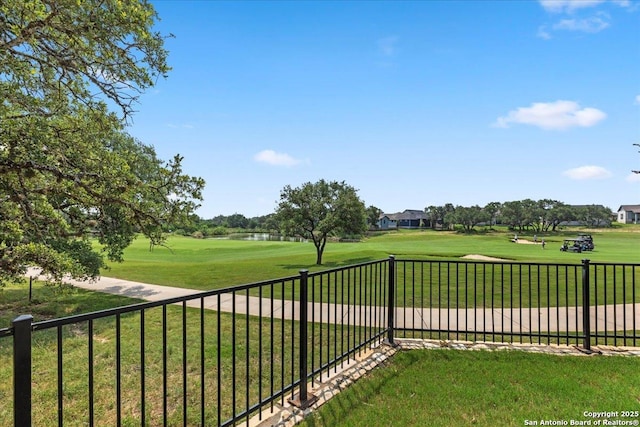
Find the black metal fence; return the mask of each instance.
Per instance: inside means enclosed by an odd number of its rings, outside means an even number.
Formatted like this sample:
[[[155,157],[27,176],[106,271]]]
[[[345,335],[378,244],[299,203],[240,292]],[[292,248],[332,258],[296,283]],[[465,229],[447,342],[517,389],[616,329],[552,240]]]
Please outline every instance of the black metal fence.
[[[263,418],[276,406],[290,400],[301,406],[309,405],[313,397],[306,390],[320,378],[328,376],[380,341],[387,328],[386,311],[388,262],[384,260],[315,273],[301,272],[296,276],[239,286],[156,302],[145,303],[53,320],[34,322],[31,316],[18,316],[10,328],[0,329],[0,357],[5,353],[6,366],[0,368],[7,378],[14,376],[13,395],[0,395],[3,406],[0,415],[1,422],[18,426],[85,425],[211,425],[226,426],[248,423],[250,417]]]
[[[396,309],[395,335],[403,337],[552,344],[580,345],[588,351],[592,345],[637,346],[640,342],[640,293],[637,289],[640,264],[626,264],[592,263],[584,259],[581,264],[547,264],[508,262],[485,262],[398,260],[396,268],[397,285]]]
[[[291,277],[36,323],[29,315],[16,318],[10,328],[0,329],[0,376],[15,379],[9,390],[0,388],[0,421],[18,426],[39,425],[228,425],[248,424],[250,418],[265,419],[277,407],[288,401],[304,408],[315,401],[310,388],[384,340],[392,345],[397,337],[570,344],[588,349],[597,344],[636,346],[640,341],[640,296],[635,292],[640,265],[620,264],[549,264],[411,260],[396,260],[392,258],[314,273],[303,271]]]

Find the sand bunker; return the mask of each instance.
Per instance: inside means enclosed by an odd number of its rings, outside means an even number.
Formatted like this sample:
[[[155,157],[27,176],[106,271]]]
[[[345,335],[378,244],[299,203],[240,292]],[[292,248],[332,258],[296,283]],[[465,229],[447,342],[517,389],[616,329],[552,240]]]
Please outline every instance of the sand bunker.
[[[470,254],[462,257],[460,258],[467,259],[477,260],[490,261],[508,261],[510,260],[500,258],[492,257],[487,256],[478,254]]]
[[[536,242],[524,239],[519,238],[516,243],[521,244],[539,244],[542,242],[538,241]],[[513,242],[513,239],[512,240]]]

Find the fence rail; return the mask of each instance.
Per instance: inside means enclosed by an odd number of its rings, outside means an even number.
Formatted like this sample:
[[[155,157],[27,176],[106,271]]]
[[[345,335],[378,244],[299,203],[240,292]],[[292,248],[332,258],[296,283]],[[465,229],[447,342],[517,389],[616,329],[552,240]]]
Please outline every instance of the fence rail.
[[[41,425],[208,425],[227,426],[248,423],[251,417],[260,419],[287,401],[304,408],[315,402],[309,388],[383,341],[393,346],[398,338],[409,337],[579,345],[586,350],[598,344],[636,346],[640,341],[640,296],[636,291],[640,265],[591,263],[586,259],[580,264],[544,264],[505,262],[398,260],[393,258],[313,273],[302,270],[295,276],[35,323],[30,315],[18,316],[9,328],[0,329],[0,356],[6,361],[0,371],[15,379],[9,393],[0,388],[0,399],[11,404],[0,410],[0,421],[18,426]]]

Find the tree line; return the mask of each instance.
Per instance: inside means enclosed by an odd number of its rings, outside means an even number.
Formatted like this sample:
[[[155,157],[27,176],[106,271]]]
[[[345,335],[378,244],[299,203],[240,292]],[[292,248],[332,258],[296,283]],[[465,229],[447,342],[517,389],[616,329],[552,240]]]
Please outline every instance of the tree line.
[[[517,201],[499,202],[492,202],[482,207],[476,205],[468,207],[448,203],[442,206],[429,206],[424,209],[430,221],[431,228],[460,229],[466,232],[472,232],[476,226],[483,224],[491,227],[497,224],[505,225],[514,230],[521,231],[544,232],[556,231],[561,224],[576,222],[586,226],[595,227],[610,226],[612,219],[612,210],[602,205],[570,205],[556,200],[546,199],[539,200],[526,199]]]
[[[265,215],[253,217],[248,217],[239,213],[235,213],[231,215],[218,215],[212,218],[206,219],[194,214],[190,215],[188,222],[169,224],[165,227],[166,231],[185,236],[190,236],[200,238],[223,236],[235,231],[246,232],[264,232],[268,233],[278,231],[279,227],[276,219],[273,213]]]
[[[502,202],[491,202],[484,206],[463,206],[450,203],[441,206],[431,205],[424,209],[428,219],[427,224],[433,229],[461,230],[469,233],[479,226],[487,226],[502,225],[518,231],[547,232],[555,232],[562,224],[577,222],[585,226],[598,227],[609,226],[611,222],[611,210],[603,205],[571,205],[558,201],[547,199],[539,200],[523,199],[525,200]],[[188,223],[177,224],[168,227],[168,231],[187,236],[208,237],[225,235],[233,231],[256,232],[280,232],[281,228],[278,218],[274,213],[249,218],[239,212],[231,215],[218,215],[209,219],[202,218],[194,214]],[[369,230],[377,230],[379,217],[384,211],[370,204],[365,210],[366,223]]]

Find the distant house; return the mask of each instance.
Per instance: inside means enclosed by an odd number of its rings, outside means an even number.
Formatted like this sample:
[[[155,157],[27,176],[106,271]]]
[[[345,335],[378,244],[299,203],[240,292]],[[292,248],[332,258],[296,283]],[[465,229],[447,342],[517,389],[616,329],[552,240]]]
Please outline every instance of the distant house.
[[[381,214],[381,215],[377,223],[378,228],[381,229],[390,229],[397,228],[397,222],[396,220],[392,218],[396,214]]]
[[[428,217],[424,211],[408,209],[402,212],[390,214],[381,213],[377,224],[379,229],[406,228],[413,228],[428,227],[430,224]]]
[[[640,224],[640,204],[636,205],[621,205],[617,212],[617,220],[619,223],[636,224]]]

